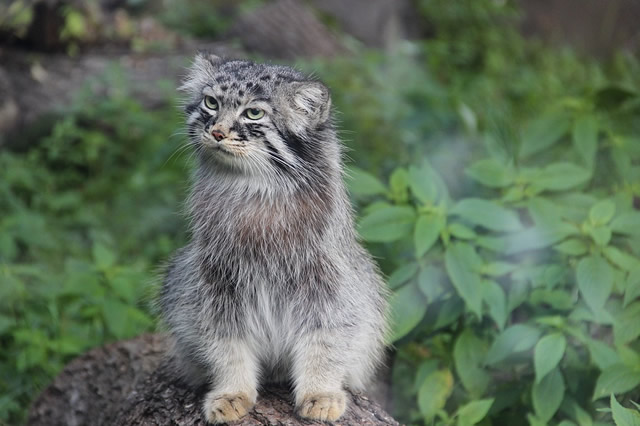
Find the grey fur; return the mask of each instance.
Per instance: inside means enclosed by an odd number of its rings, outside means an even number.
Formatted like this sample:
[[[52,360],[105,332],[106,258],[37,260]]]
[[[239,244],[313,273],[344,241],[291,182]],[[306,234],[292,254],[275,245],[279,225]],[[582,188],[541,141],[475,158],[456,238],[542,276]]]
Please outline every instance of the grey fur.
[[[204,412],[210,422],[228,421],[242,416],[255,400],[260,381],[289,380],[293,384],[297,408],[303,416],[333,421],[344,409],[344,385],[355,390],[363,390],[381,359],[384,347],[386,295],[380,275],[369,255],[356,241],[351,208],[342,179],[341,145],[330,116],[331,106],[328,88],[290,68],[242,61],[225,61],[211,55],[198,55],[182,88],[189,95],[186,111],[190,142],[198,154],[199,164],[188,205],[191,218],[192,242],[177,252],[169,266],[160,299],[161,311],[175,339],[175,354],[182,372],[195,382],[210,382],[212,389],[204,402]],[[247,108],[264,109],[265,117],[254,121],[244,115]],[[216,97],[219,106],[217,111],[206,108],[204,95]],[[210,135],[214,129],[227,136],[220,142]]]

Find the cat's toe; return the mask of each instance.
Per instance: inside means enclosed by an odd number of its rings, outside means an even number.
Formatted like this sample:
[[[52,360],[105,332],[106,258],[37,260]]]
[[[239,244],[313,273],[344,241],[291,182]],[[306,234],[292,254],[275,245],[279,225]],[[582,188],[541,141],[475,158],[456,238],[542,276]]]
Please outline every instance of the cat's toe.
[[[212,391],[207,394],[204,403],[204,413],[208,422],[216,424],[238,420],[247,414],[254,404],[245,393],[225,394],[219,394]]]
[[[298,409],[299,415],[306,418],[325,421],[335,421],[344,413],[346,406],[346,397],[344,391],[338,392],[311,394],[305,395]]]

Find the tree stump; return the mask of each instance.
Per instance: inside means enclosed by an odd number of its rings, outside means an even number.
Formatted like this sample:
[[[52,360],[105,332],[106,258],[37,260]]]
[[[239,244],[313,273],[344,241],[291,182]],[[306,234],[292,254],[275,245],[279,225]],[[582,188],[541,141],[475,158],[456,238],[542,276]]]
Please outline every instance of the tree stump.
[[[161,335],[144,335],[134,339],[114,343],[92,350],[69,363],[48,388],[44,390],[31,407],[27,425],[59,425],[72,426],[81,425],[207,425],[201,411],[201,405],[206,389],[191,389],[172,374],[172,370],[164,355],[168,346],[168,339]],[[268,385],[260,390],[256,405],[247,416],[233,424],[240,425],[312,425],[325,423],[306,420],[295,415],[290,390],[281,385]],[[350,401],[346,412],[336,425],[399,425],[380,406],[364,395],[350,393]]]

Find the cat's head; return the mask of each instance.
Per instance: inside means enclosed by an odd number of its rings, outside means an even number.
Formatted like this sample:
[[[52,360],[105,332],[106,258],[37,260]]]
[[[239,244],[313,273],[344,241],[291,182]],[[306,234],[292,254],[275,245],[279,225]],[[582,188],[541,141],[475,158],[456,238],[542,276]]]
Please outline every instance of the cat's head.
[[[340,148],[331,124],[331,102],[329,90],[321,83],[285,66],[261,64],[240,60],[224,60],[210,54],[198,54],[181,89],[190,96],[185,108],[186,118],[189,135],[199,154],[211,166],[243,173],[267,176],[299,176],[310,171],[317,171],[339,161]]]

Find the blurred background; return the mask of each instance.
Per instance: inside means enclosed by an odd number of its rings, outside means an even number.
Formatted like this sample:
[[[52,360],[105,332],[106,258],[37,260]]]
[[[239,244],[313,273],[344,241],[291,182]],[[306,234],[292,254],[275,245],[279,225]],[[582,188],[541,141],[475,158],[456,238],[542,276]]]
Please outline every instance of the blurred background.
[[[385,273],[392,291],[393,350],[383,403],[400,422],[413,425],[553,425],[640,424],[640,343],[640,24],[639,0],[246,0],[233,2],[218,0],[1,0],[0,5],[0,424],[22,424],[29,404],[70,359],[92,347],[157,329],[152,303],[162,263],[188,239],[182,208],[194,162],[185,140],[176,86],[197,49],[206,49],[220,55],[289,64],[320,77],[332,90],[341,135],[348,149],[348,178],[361,236]]]

